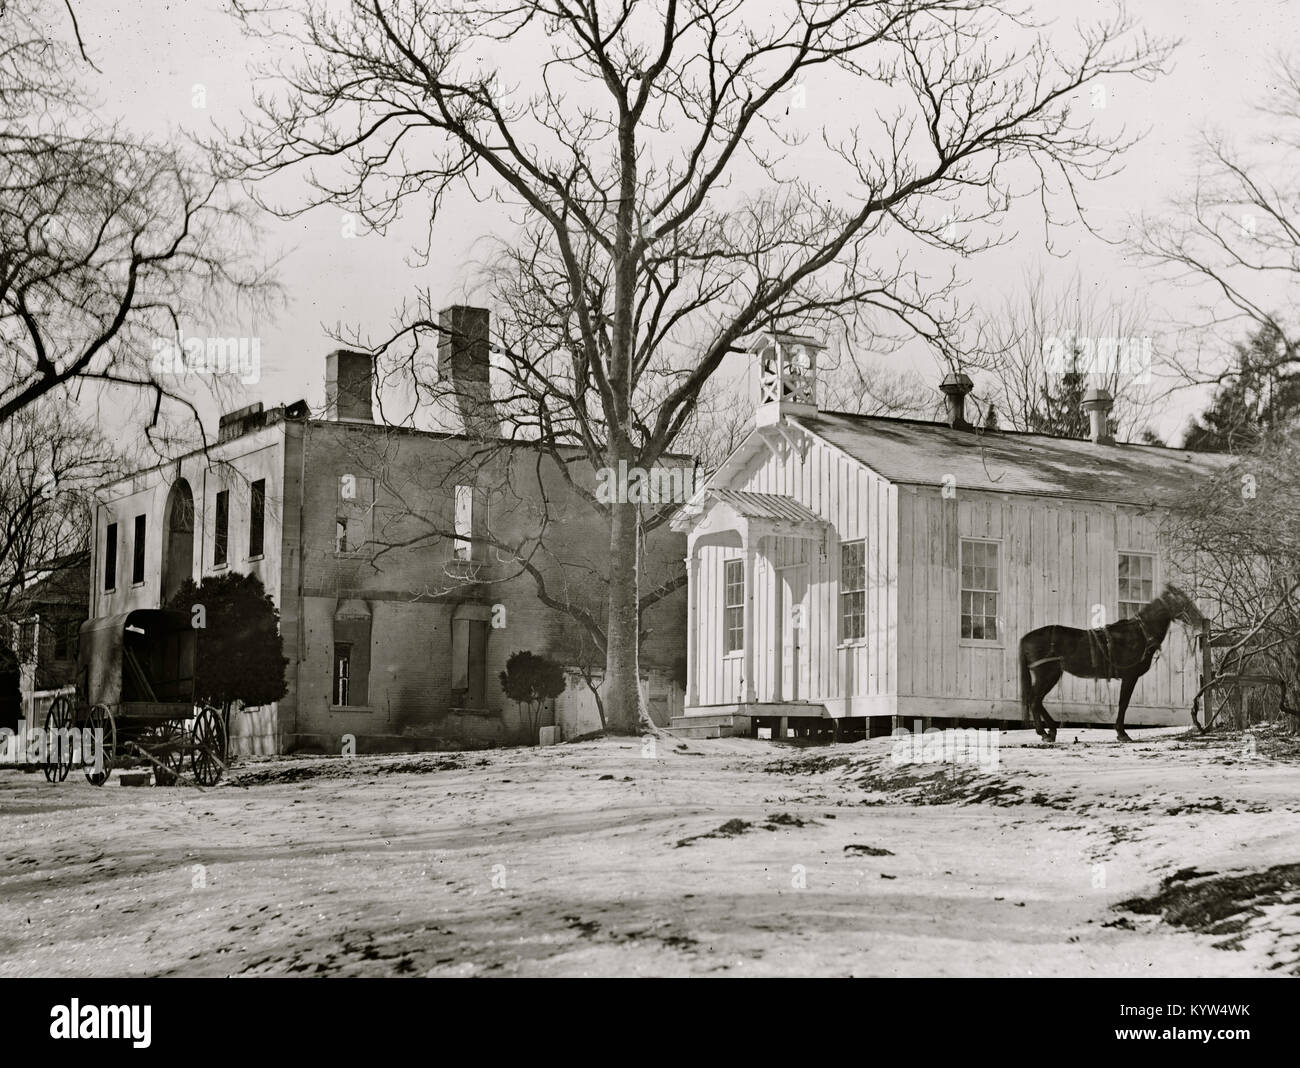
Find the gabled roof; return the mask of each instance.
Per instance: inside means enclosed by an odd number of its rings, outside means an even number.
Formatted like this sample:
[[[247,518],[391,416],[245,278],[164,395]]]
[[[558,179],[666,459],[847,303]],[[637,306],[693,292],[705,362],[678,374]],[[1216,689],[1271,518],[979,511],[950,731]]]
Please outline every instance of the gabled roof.
[[[790,421],[817,436],[893,483],[938,486],[951,474],[958,489],[1088,499],[1146,506],[1167,506],[1188,490],[1193,481],[1223,470],[1235,460],[1229,455],[1132,444],[1101,445],[1086,440],[1004,431],[956,430],[943,423],[819,411],[814,415],[790,416]]]

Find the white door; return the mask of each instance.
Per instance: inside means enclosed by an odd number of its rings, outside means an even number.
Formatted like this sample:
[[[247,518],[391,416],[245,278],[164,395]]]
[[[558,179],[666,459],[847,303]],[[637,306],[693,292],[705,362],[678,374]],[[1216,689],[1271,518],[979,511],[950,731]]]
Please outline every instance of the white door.
[[[781,569],[781,622],[782,650],[780,700],[795,701],[806,699],[808,692],[808,637],[809,631],[808,570],[806,565]]]

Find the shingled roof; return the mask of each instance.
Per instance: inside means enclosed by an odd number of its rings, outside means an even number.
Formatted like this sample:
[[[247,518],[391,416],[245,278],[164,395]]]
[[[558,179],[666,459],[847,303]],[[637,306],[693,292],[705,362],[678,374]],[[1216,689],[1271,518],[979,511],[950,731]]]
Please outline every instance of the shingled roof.
[[[1196,480],[1223,470],[1234,461],[1229,455],[1132,444],[1096,444],[1090,441],[1046,435],[1000,431],[956,430],[944,423],[840,413],[820,412],[789,419],[894,483],[938,486],[951,474],[958,487],[975,490],[1096,500],[1145,506],[1167,506],[1184,494]]]

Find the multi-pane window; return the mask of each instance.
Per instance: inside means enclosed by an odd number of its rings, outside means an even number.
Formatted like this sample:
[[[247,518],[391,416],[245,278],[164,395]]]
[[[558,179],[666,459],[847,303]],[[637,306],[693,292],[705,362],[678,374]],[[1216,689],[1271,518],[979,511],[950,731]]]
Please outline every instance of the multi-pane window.
[[[262,556],[264,549],[265,492],[266,484],[265,479],[260,479],[252,482],[250,500],[250,519],[249,558]]]
[[[335,643],[334,650],[333,688],[332,698],[334,706],[345,706],[349,705],[350,690],[351,644],[347,643]]]
[[[226,489],[216,493],[215,512],[214,560],[215,566],[223,566],[227,564],[228,560],[229,512],[229,493]]]
[[[1118,559],[1118,610],[1120,619],[1135,617],[1140,609],[1154,598],[1155,555],[1140,553],[1120,553]]]
[[[998,640],[999,560],[999,545],[995,542],[963,539],[960,544],[961,598],[961,638],[966,639],[992,641]]]
[[[724,655],[743,650],[744,644],[744,568],[742,560],[729,560],[724,562]]]
[[[111,591],[115,589],[117,568],[118,528],[117,523],[110,523],[106,529],[106,538],[104,564],[104,591]]]
[[[845,641],[865,637],[865,599],[866,577],[865,555],[866,547],[865,541],[844,542],[841,546],[840,590],[840,640]]]
[[[135,517],[134,524],[134,530],[132,576],[132,583],[143,583],[145,576],[145,556],[146,516],[142,514]]]

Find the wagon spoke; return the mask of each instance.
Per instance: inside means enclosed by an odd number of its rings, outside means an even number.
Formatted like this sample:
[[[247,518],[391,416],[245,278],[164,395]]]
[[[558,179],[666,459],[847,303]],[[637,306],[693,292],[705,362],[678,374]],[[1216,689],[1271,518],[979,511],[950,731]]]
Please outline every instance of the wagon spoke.
[[[46,717],[45,728],[45,750],[43,772],[48,782],[61,782],[65,780],[73,763],[72,739],[71,733],[74,723],[72,699],[65,694],[57,696],[52,703]]]
[[[83,750],[83,770],[87,781],[96,786],[102,786],[108,779],[112,771],[116,757],[117,743],[117,732],[115,718],[107,705],[97,703],[88,713],[85,724],[95,742],[94,750],[97,760],[92,758]],[[95,770],[95,765],[98,760],[100,770]]]
[[[226,745],[225,729],[217,710],[204,706],[195,717],[192,732],[191,766],[196,780],[203,786],[216,785],[225,769]]]

